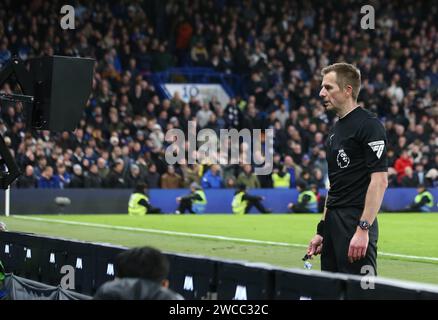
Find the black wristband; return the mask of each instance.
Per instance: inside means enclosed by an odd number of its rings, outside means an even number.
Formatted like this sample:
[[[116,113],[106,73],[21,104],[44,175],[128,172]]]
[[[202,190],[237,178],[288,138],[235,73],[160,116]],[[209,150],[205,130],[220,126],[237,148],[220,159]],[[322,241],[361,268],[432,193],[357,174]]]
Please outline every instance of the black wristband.
[[[323,236],[324,230],[324,220],[322,220],[318,223],[317,228],[317,234],[321,236]]]

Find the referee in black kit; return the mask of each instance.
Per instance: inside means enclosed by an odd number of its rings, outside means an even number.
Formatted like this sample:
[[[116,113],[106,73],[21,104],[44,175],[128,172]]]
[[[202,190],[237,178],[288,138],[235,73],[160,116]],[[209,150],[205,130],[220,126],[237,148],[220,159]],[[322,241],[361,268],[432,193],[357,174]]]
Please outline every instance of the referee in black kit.
[[[378,226],[376,217],[381,205],[387,184],[387,141],[384,127],[373,114],[357,105],[357,98],[360,90],[361,80],[360,71],[352,65],[345,63],[337,63],[327,67],[322,70],[323,81],[320,96],[323,100],[325,109],[335,111],[339,119],[330,131],[325,143],[328,165],[330,185],[322,219],[318,224],[317,233],[310,242],[307,253],[310,257],[321,253],[321,270],[326,271],[346,273],[359,275],[370,272],[361,270],[365,266],[373,267],[374,275],[378,275],[376,262],[377,254]]]

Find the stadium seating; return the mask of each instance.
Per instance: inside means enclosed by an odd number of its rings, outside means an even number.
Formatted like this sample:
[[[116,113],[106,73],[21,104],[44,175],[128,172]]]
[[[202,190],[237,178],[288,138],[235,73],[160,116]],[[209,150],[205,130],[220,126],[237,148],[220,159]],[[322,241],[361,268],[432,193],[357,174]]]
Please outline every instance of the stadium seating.
[[[215,1],[212,9],[208,0],[195,6],[187,1],[170,2],[165,10],[153,1],[143,1],[122,9],[110,1],[99,0],[80,5],[76,28],[68,31],[71,36],[66,37],[59,25],[57,8],[61,1],[53,0],[49,6],[39,2],[23,9],[11,2],[0,2],[0,11],[7,13],[2,24],[15,26],[4,31],[0,56],[0,66],[4,66],[15,54],[26,62],[35,57],[57,55],[96,58],[94,86],[87,106],[75,133],[50,134],[26,129],[21,108],[7,100],[2,106],[0,118],[2,134],[9,143],[18,165],[25,174],[14,186],[20,188],[132,188],[135,179],[146,181],[157,187],[169,164],[160,156],[167,146],[161,137],[172,128],[186,129],[188,121],[197,119],[204,103],[216,119],[204,125],[215,130],[236,128],[260,129],[275,128],[274,150],[281,158],[275,166],[288,163],[287,168],[292,172],[291,187],[295,188],[295,181],[308,173],[310,181],[323,188],[327,181],[327,167],[321,155],[328,130],[335,120],[334,114],[326,113],[319,99],[321,69],[331,63],[345,61],[354,64],[362,71],[362,88],[357,103],[376,113],[387,129],[391,187],[414,187],[419,181],[431,188],[438,187],[438,164],[436,139],[438,71],[437,54],[432,48],[437,41],[437,33],[428,34],[434,21],[429,2],[417,1],[405,5],[401,2],[379,2],[379,11],[391,13],[379,15],[376,22],[376,33],[362,32],[358,20],[361,4],[353,0],[338,2],[336,12],[356,18],[332,17],[333,8],[331,2],[279,0],[276,6],[265,6],[262,1]],[[218,103],[211,92],[207,98],[198,95],[197,85],[207,83],[222,86],[233,103]],[[121,159],[124,163],[121,183],[116,187],[108,175],[114,164]],[[179,97],[170,95],[164,87],[171,84],[195,89],[191,92],[182,88]],[[224,109],[231,105],[238,114],[237,124],[231,122]],[[135,163],[140,166],[140,175],[132,181],[129,166]],[[270,175],[259,180],[263,188],[273,187]],[[243,171],[238,167],[227,173],[232,182]],[[47,21],[34,27],[30,18],[14,20],[17,15]],[[54,177],[42,177],[42,171],[47,166],[54,168]],[[93,19],[96,11],[105,12],[106,22]],[[205,56],[200,62],[195,53],[200,43]],[[102,164],[98,177],[90,168],[98,162]],[[146,168],[155,163],[158,178]],[[176,165],[177,173],[189,178],[180,165]],[[405,167],[413,168],[413,176],[405,176]],[[402,150],[408,151],[408,159],[401,159]],[[80,175],[73,172],[73,165],[79,166]],[[421,19],[409,19],[414,11]],[[224,164],[221,169],[223,176],[229,168]],[[119,27],[115,30],[106,28],[117,23]],[[46,27],[54,32],[47,38]],[[16,90],[12,83],[7,89]]]

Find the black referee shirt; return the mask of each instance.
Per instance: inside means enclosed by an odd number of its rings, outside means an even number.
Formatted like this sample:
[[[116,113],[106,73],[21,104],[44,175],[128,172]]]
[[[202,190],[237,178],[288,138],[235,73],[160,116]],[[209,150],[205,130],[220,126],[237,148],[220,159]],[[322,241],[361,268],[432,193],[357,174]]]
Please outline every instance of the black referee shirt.
[[[370,112],[358,106],[352,111],[341,119],[339,119],[330,131],[325,143],[330,185],[330,189],[328,193],[327,208],[344,207],[355,207],[364,208],[366,194],[370,181],[370,175],[374,172],[387,172],[387,141],[385,129],[378,119]]]

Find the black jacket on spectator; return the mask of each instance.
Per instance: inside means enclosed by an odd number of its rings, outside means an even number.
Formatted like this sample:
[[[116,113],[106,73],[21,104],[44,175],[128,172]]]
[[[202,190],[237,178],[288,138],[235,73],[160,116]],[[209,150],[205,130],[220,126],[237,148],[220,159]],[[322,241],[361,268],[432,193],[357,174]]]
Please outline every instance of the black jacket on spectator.
[[[388,175],[388,187],[392,188],[396,187],[400,187],[400,186],[397,179],[397,175],[395,174],[392,174]]]
[[[109,173],[105,182],[105,186],[108,188],[126,188],[126,182],[122,173],[118,173],[113,170]]]
[[[243,127],[249,129],[249,130],[258,129],[266,129],[267,127],[266,119],[263,117],[259,115],[257,115],[254,117],[246,113],[244,113],[243,120]]]
[[[140,175],[136,177],[132,176],[131,174],[127,174],[127,175],[125,179],[126,186],[129,188],[135,188],[137,184],[144,181],[143,177]]]
[[[96,174],[89,172],[85,175],[84,186],[86,188],[100,188],[103,186],[102,182],[102,178],[97,174]]]
[[[84,180],[85,180],[83,175],[77,176],[79,175],[73,174],[72,175],[71,180],[68,186],[68,188],[84,188]]]
[[[32,188],[36,187],[37,183],[37,180],[35,176],[26,176],[22,175],[24,176],[20,176],[17,181],[17,187],[20,188]]]
[[[148,172],[145,178],[147,184],[149,189],[158,188],[160,187],[160,176],[158,172],[152,173]]]
[[[401,180],[400,185],[401,187],[410,188],[415,188],[418,186],[419,182],[418,176],[415,173],[412,178],[407,177],[409,176],[404,176]]]

